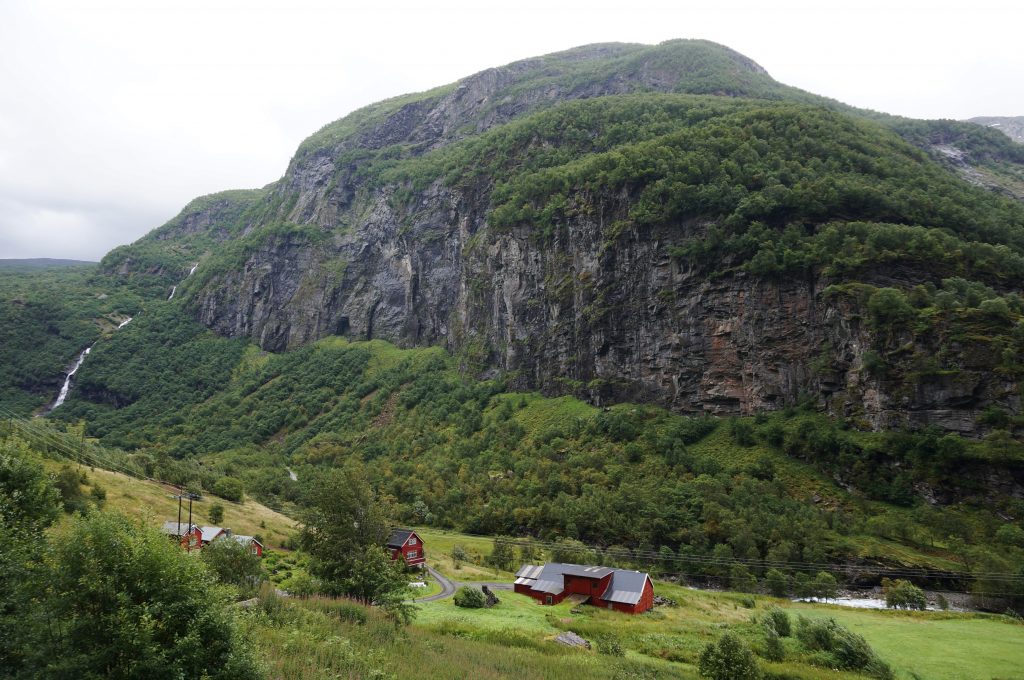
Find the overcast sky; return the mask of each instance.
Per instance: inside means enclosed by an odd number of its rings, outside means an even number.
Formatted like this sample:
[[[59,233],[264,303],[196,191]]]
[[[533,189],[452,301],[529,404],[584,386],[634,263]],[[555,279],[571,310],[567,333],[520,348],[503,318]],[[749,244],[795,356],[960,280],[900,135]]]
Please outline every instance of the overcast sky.
[[[60,257],[96,260],[115,245],[130,242],[174,216],[191,197],[225,189],[260,187],[281,177],[298,142],[329,121],[382,98],[444,84],[488,67],[588,43],[610,41],[655,43],[674,38],[702,38],[728,45],[762,64],[776,80],[858,106],[921,118],[1024,115],[1023,1],[1019,0],[874,0],[773,2],[769,0],[631,1],[455,2],[316,2],[301,0],[200,0],[96,2],[92,0],[0,0],[0,257]]]

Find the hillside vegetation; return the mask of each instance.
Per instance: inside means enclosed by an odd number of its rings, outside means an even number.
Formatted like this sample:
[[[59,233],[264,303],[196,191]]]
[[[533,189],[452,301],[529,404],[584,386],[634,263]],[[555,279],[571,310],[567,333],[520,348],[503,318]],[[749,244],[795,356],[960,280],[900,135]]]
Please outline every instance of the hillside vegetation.
[[[438,348],[401,350],[380,341],[353,343],[334,337],[283,355],[264,353],[233,340],[218,339],[168,304],[150,311],[94,350],[73,398],[55,414],[69,423],[84,418],[89,433],[107,445],[129,449],[129,464],[213,486],[219,474],[242,478],[249,493],[278,508],[300,501],[303,483],[317,478],[318,470],[360,462],[398,521],[459,529],[480,534],[532,535],[547,539],[570,538],[605,547],[695,559],[683,568],[700,577],[742,580],[750,575],[707,567],[700,557],[790,563],[857,562],[863,564],[918,566],[951,573],[949,583],[970,585],[952,572],[1013,572],[1024,546],[1019,525],[1000,518],[1022,516],[1021,501],[991,485],[995,473],[1011,488],[1024,463],[1022,447],[1004,433],[979,443],[935,432],[866,434],[807,410],[794,409],[768,417],[732,419],[682,417],[657,408],[629,404],[601,410],[574,399],[506,392],[501,381],[475,381],[458,371],[459,362]],[[175,469],[160,463],[165,457],[201,461],[201,473]],[[870,568],[858,578],[871,582]]]

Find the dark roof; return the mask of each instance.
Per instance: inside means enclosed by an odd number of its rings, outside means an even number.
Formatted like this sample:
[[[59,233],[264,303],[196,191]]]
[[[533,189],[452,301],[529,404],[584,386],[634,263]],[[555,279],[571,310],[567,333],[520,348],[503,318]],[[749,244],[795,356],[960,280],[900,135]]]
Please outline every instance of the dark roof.
[[[642,595],[644,588],[649,577],[647,573],[620,569],[615,569],[611,582],[601,599],[607,601],[633,605],[638,603]]]
[[[386,543],[386,547],[395,549],[400,548],[404,545],[410,536],[415,533],[413,530],[403,529],[395,529],[389,538]]]
[[[631,605],[639,602],[644,588],[649,577],[647,573],[606,567],[556,563],[547,563],[542,567],[531,565],[523,565],[516,573],[516,585],[527,585],[533,590],[546,593],[558,594],[564,591],[564,575],[578,576],[601,579],[611,574],[609,585],[600,599]]]

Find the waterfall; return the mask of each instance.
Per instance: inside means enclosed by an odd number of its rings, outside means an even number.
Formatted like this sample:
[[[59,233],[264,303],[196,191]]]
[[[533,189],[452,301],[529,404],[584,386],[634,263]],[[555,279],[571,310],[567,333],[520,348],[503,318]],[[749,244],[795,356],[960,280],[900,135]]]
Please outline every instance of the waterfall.
[[[70,392],[72,379],[84,362],[87,356],[95,345],[95,342],[81,352],[72,368],[68,373],[57,397],[53,404],[46,411],[50,412],[63,404]],[[118,329],[122,328],[132,321],[132,317],[128,317],[118,325]]]
[[[90,352],[93,346],[91,345],[82,351],[73,367],[68,373],[57,398],[53,404],[49,409],[51,411],[63,404],[67,397],[70,391],[72,377],[75,375],[84,362],[86,357]]]
[[[169,301],[173,299],[176,291],[176,285],[172,287],[171,292],[168,298],[166,299]]]
[[[188,276],[190,276],[195,272],[199,265],[199,263],[196,263],[190,270]]]

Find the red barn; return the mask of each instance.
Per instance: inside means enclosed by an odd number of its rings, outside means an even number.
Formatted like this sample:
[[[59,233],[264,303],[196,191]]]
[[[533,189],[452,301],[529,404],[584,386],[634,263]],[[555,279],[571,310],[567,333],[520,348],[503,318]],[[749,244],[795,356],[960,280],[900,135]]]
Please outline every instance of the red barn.
[[[425,550],[422,541],[415,531],[407,529],[395,529],[384,546],[390,551],[392,561],[401,557],[408,567],[424,565],[425,561]]]
[[[548,563],[542,566],[525,565],[516,573],[515,592],[529,595],[544,604],[557,604],[571,596],[577,596],[580,602],[585,602],[595,606],[633,614],[641,613],[653,607],[653,584],[648,573],[605,567],[556,563]]]

